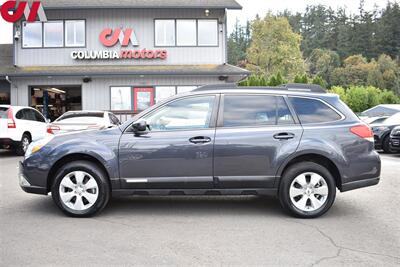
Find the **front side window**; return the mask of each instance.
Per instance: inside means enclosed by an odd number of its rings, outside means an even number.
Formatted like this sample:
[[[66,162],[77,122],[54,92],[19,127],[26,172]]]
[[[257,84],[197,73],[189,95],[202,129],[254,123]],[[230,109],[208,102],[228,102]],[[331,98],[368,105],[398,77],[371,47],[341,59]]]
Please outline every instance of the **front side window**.
[[[66,41],[65,45],[68,47],[84,47],[85,45],[85,21],[83,20],[66,20],[65,23],[65,37]]]
[[[177,45],[180,46],[196,46],[197,41],[196,38],[196,20],[192,20],[186,19],[188,20],[177,20]]]
[[[174,46],[175,44],[175,20],[155,20],[155,45],[158,46]]]
[[[23,47],[28,48],[33,48],[42,47],[42,23],[40,22],[23,22]]]
[[[226,127],[257,126],[267,125],[286,124],[293,123],[293,119],[290,112],[287,107],[283,97],[264,95],[228,95],[224,97],[223,126]]]
[[[294,108],[302,124],[303,123],[320,123],[331,122],[336,121],[341,119],[340,115],[330,107],[321,101],[316,99],[295,97],[289,97],[290,101]]]
[[[192,97],[174,101],[163,106],[154,112],[142,118],[149,124],[152,131],[165,131],[178,130],[201,129],[205,129],[210,127],[211,118],[215,97],[216,96],[202,96],[198,97]]]
[[[217,46],[218,44],[218,25],[217,20],[198,20],[198,45],[201,46]]]
[[[132,88],[130,87],[111,87],[111,110],[132,110]]]
[[[64,34],[63,29],[63,21],[50,21],[44,23],[44,46],[47,47],[62,47],[63,45],[63,38]]]

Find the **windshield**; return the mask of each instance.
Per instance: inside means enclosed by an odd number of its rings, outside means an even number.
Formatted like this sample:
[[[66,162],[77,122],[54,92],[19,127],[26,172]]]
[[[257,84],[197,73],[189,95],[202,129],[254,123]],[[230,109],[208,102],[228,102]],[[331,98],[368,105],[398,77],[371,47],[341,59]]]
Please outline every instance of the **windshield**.
[[[397,113],[386,119],[383,123],[387,125],[394,125],[399,124],[400,126],[400,112],[398,113]]]

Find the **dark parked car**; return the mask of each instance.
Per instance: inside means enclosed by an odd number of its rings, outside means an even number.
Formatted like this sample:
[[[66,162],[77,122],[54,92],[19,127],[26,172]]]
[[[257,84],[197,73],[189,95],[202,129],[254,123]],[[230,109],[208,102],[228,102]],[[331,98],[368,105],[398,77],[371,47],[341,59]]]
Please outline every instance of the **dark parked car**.
[[[390,134],[393,128],[397,127],[395,126],[400,126],[400,112],[393,115],[386,119],[382,122],[378,124],[371,124],[372,129],[374,134],[375,146],[376,149],[382,149],[384,152],[389,153],[393,151],[391,151],[390,142]]]
[[[300,85],[289,85],[273,88],[238,88],[233,85],[215,85],[202,87],[191,92],[175,96],[146,110],[117,128],[90,131],[54,136],[32,144],[20,165],[20,185],[27,192],[47,195],[50,191],[57,206],[67,215],[80,217],[93,215],[104,208],[112,195],[267,195],[278,196],[284,209],[296,216],[307,218],[320,216],[329,210],[335,199],[336,188],[343,192],[359,188],[379,184],[381,165],[379,156],[374,148],[372,131],[335,95],[326,93],[319,87]]]
[[[397,126],[396,128],[395,126],[391,132],[390,137],[390,148],[392,152],[395,152],[400,153],[400,126]]]

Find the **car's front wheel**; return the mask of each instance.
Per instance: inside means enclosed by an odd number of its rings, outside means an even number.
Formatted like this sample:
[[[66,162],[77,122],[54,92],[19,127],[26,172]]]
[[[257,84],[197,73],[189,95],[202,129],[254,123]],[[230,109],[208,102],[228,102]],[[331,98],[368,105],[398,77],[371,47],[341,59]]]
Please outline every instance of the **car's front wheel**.
[[[336,192],[336,188],[335,181],[330,172],[325,167],[313,162],[300,162],[291,166],[284,172],[279,189],[279,198],[283,208],[294,216],[302,218],[314,218],[322,215],[329,210],[335,200]]]
[[[105,207],[109,200],[110,196],[110,187],[106,176],[102,170],[94,163],[85,161],[75,161],[67,164],[59,169],[54,180],[51,190],[53,199],[59,208],[66,214],[73,217],[89,217],[101,211]]]

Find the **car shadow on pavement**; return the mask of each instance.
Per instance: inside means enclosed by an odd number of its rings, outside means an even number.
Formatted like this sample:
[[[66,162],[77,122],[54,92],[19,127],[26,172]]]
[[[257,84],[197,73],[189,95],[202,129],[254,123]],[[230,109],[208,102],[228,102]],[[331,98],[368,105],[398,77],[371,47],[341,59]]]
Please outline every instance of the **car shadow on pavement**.
[[[15,152],[11,150],[6,150],[0,149],[0,159],[3,158],[10,158],[14,157],[15,159],[16,155]]]
[[[189,215],[222,214],[257,214],[261,215],[270,214],[284,214],[277,199],[272,197],[256,196],[167,196],[163,197],[155,196],[135,196],[133,197],[124,197],[112,198],[106,209],[100,214],[105,216],[114,215],[116,216],[130,214],[135,215],[139,214],[144,215],[148,214],[171,215]]]

